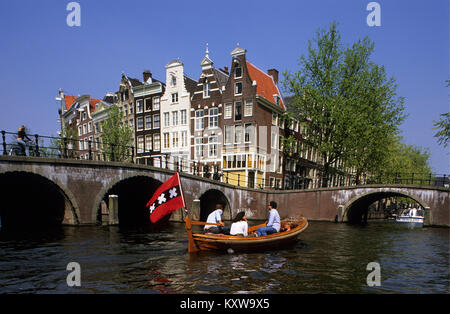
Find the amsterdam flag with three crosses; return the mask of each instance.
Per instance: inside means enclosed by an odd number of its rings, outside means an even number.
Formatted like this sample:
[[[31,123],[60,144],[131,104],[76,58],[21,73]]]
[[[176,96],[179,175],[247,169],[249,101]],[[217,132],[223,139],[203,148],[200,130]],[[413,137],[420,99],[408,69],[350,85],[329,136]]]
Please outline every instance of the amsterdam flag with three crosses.
[[[150,219],[152,223],[156,223],[158,221],[162,218],[168,215],[174,211],[185,207],[184,197],[182,191],[180,178],[178,173],[170,178],[158,188],[150,200],[147,204],[147,206],[150,210]]]

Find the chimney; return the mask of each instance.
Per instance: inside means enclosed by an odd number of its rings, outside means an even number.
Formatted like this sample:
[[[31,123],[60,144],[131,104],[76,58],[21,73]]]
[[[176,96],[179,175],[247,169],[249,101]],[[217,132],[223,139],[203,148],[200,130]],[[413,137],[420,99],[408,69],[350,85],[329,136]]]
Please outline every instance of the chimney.
[[[152,73],[148,70],[147,70],[143,72],[143,79],[144,83],[148,81],[150,79],[152,79]]]
[[[272,76],[273,79],[276,85],[278,85],[278,82],[279,74],[278,70],[274,69],[270,69],[269,71],[268,69],[268,75]]]
[[[228,69],[228,68],[226,65],[222,70],[224,73],[229,74]]]

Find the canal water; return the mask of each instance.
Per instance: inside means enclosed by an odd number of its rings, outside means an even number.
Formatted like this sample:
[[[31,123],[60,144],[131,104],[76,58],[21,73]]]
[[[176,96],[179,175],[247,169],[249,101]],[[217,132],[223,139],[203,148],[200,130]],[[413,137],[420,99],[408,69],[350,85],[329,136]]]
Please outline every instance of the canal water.
[[[205,252],[187,254],[187,239],[183,224],[171,223],[157,230],[122,229],[118,227],[69,227],[41,232],[0,232],[0,293],[183,293],[232,294],[277,293],[281,294],[320,293],[449,293],[450,278],[449,271],[449,229],[415,227],[383,222],[372,222],[365,226],[357,226],[324,222],[310,222],[310,226],[300,237],[299,241],[290,248],[265,252],[242,254]],[[72,272],[65,269],[70,262],[78,262],[81,268],[81,287],[69,288],[65,279]],[[366,269],[370,262],[380,263],[381,286],[369,287],[366,279],[371,272]]]

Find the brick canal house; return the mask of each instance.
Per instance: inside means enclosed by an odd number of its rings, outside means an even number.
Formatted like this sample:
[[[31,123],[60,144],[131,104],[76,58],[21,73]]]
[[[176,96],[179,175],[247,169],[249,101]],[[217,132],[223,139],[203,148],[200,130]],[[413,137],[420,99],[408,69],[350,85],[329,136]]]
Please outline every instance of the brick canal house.
[[[283,153],[280,146],[283,130],[281,120],[286,109],[280,92],[277,85],[278,81],[278,71],[273,69],[265,73],[246,59],[246,50],[238,47],[231,52],[232,60],[229,79],[222,95],[222,101],[224,105],[223,123],[224,141],[222,152],[222,167],[224,174],[224,181],[231,184],[255,188],[264,187],[281,187],[283,176],[282,166],[283,162]]]
[[[97,104],[96,109],[91,115],[93,120],[94,128],[94,153],[93,160],[108,160],[104,152],[104,148],[102,136],[103,128],[103,123],[107,118],[109,109],[115,104],[117,104],[118,99],[117,94],[107,93],[103,100]]]
[[[150,71],[143,72],[143,84],[134,87],[135,113],[135,131],[136,153],[136,162],[140,164],[152,165],[158,167],[162,164],[163,156],[161,152],[161,98],[165,90],[165,84],[160,81],[153,78]]]
[[[209,178],[220,179],[218,175],[220,173],[222,160],[221,155],[223,144],[223,111],[222,94],[229,76],[226,69],[223,70],[215,68],[213,62],[209,56],[209,49],[207,47],[205,56],[201,62],[202,71],[191,100],[191,117],[190,130],[192,135],[190,140],[191,158],[193,162],[192,167],[192,172]]]
[[[69,141],[67,144],[67,148],[69,151],[71,156],[75,158],[86,159],[92,158],[92,154],[95,130],[94,129],[92,114],[95,110],[97,104],[102,101],[98,99],[91,99],[89,95],[76,96],[66,95],[60,89],[59,96],[57,99],[61,101],[60,118],[62,128],[70,128],[76,132],[78,136],[78,141],[74,142]]]
[[[163,166],[172,169],[182,168],[183,171],[188,171],[190,164],[190,138],[191,134],[189,125],[191,120],[191,97],[195,90],[197,82],[185,75],[183,63],[179,60],[173,60],[166,65],[166,88],[161,100],[161,115],[162,119],[161,132],[161,139],[162,143],[161,152],[171,158],[163,159]]]
[[[123,72],[122,75],[118,93],[117,91],[118,99],[117,104],[122,115],[122,123],[131,127],[133,131],[133,142],[130,146],[136,147],[135,131],[135,115],[134,106],[135,108],[134,89],[138,86],[144,84],[136,78],[131,78],[126,75]]]

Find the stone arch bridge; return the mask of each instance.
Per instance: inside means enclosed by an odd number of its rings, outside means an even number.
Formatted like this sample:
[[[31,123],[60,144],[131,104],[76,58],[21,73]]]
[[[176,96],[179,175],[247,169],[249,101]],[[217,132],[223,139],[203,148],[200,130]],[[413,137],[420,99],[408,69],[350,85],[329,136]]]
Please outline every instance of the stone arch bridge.
[[[148,212],[145,205],[159,185],[173,175],[172,171],[141,165],[119,163],[24,157],[0,156],[0,213],[3,224],[19,224],[26,220],[32,224],[48,221],[54,221],[69,225],[96,224],[101,218],[102,201],[108,202],[108,195],[118,195],[118,218],[121,224],[139,221],[148,221]],[[186,203],[195,218],[204,219],[218,200],[226,203],[225,220],[240,211],[245,210],[249,219],[267,219],[267,203],[274,199],[278,204],[280,215],[284,217],[302,214],[310,220],[340,221],[345,222],[363,216],[362,208],[366,208],[375,201],[392,196],[404,196],[415,200],[425,208],[425,226],[450,226],[449,218],[450,206],[449,200],[450,192],[448,188],[411,185],[372,185],[296,191],[278,191],[246,189],[182,173],[182,184]],[[175,211],[171,219],[177,221],[183,221],[183,211]]]

